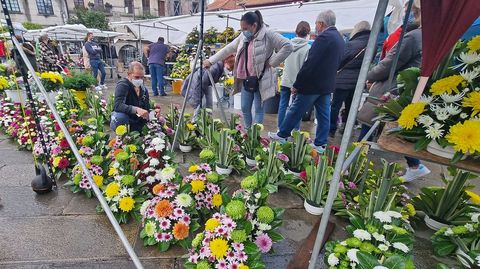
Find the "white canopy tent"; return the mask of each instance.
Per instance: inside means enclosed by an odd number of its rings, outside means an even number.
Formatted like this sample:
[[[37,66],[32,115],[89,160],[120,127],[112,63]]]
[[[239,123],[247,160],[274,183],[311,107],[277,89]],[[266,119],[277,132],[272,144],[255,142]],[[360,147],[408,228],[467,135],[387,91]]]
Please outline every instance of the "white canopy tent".
[[[228,26],[238,29],[241,16],[248,11],[252,11],[257,9],[261,11],[265,22],[270,28],[278,32],[294,32],[296,26],[299,21],[304,20],[309,22],[313,28],[317,15],[323,10],[331,9],[336,13],[337,19],[337,27],[340,31],[349,30],[358,22],[364,20],[372,22],[375,12],[378,0],[363,0],[341,1],[328,0],[303,3],[298,3],[285,5],[226,11],[208,12],[205,13],[205,29],[214,27],[221,31]],[[139,21],[117,22],[111,23],[112,27],[126,27],[139,39],[155,42],[159,36],[164,36],[168,43],[175,44],[181,44],[185,42],[187,34],[192,30],[192,28],[198,25],[200,20],[200,13],[195,14],[171,17],[166,17],[150,20]]]
[[[88,28],[81,24],[66,24],[68,25],[57,26],[53,26],[49,27],[39,30],[30,30],[24,33],[24,37],[28,40],[35,40],[39,37],[44,34],[48,34],[52,38],[62,41],[76,41],[81,40],[85,37],[88,32],[92,32],[97,37],[116,38],[130,35],[126,33],[121,33],[110,31],[104,31],[96,29]]]

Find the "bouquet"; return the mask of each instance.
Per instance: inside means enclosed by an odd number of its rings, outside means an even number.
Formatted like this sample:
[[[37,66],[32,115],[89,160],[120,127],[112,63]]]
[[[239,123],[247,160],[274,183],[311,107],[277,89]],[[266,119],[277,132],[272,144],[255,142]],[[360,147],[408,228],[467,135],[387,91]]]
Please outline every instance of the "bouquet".
[[[47,92],[52,92],[57,91],[61,88],[64,83],[64,80],[60,73],[56,72],[48,71],[49,72],[44,72],[40,74],[39,75],[41,81],[44,87]]]

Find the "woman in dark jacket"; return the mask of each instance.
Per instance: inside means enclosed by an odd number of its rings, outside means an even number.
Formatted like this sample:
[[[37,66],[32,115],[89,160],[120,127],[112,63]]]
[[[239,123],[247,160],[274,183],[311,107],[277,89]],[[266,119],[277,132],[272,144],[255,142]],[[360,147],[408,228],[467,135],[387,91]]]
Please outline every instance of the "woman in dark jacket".
[[[345,103],[345,110],[348,115],[350,108],[355,88],[364,56],[364,52],[367,45],[370,34],[370,24],[366,21],[361,21],[355,25],[353,31],[352,31],[350,40],[345,44],[345,53],[339,68],[337,72],[336,85],[331,108],[330,127],[330,136],[334,136],[336,132],[338,116],[343,103]]]

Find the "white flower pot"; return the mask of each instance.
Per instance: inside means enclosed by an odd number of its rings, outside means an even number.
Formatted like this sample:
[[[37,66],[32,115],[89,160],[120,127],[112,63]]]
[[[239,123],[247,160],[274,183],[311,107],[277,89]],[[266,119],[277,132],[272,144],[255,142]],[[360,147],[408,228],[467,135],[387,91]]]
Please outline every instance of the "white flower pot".
[[[47,92],[47,95],[51,103],[55,103],[55,99],[59,92],[55,91],[51,91],[53,92]],[[43,102],[45,99],[44,95],[40,93],[37,93],[37,100],[41,102]]]
[[[448,146],[444,148],[434,140],[432,140],[428,145],[426,149],[428,152],[433,154],[444,158],[451,159],[453,158],[455,154],[455,150],[450,146]],[[466,155],[465,154],[462,158],[463,161],[466,157]]]
[[[20,91],[14,90],[5,90],[5,92],[6,96],[10,99],[12,103],[20,103],[24,105],[27,99],[26,91],[22,89],[18,90]]]
[[[447,227],[450,225],[442,223],[435,220],[431,218],[427,215],[425,215],[424,220],[426,225],[431,229],[435,231],[437,231],[443,227]]]
[[[239,110],[241,110],[241,93],[236,93],[238,94],[235,94],[233,98],[234,98],[234,103],[233,101],[234,107],[234,109]]]
[[[307,200],[304,200],[304,207],[307,212],[313,215],[321,215],[323,213],[324,209],[323,207],[318,207],[314,206],[307,202]]]
[[[216,166],[216,172],[221,175],[230,175],[232,171],[232,168],[231,167],[227,168],[222,168],[217,165]]]
[[[255,159],[251,159],[247,157],[246,158],[246,162],[248,166],[253,167],[257,166],[257,161]]]
[[[192,146],[188,145],[181,145],[180,143],[179,147],[181,152],[186,153],[188,153],[192,151]]]

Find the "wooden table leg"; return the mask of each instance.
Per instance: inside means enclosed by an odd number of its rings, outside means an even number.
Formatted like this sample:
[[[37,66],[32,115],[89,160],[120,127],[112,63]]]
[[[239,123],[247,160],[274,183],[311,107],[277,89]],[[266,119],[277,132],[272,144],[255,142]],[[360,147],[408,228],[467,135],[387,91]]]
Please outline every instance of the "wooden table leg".
[[[309,263],[313,249],[318,230],[320,222],[320,217],[307,237],[303,240],[301,245],[298,249],[294,256],[290,261],[286,269],[304,269],[308,268]],[[326,236],[325,235],[322,243],[321,241],[321,248],[322,250],[326,242],[329,238],[333,232],[335,224],[329,221],[325,232]]]

